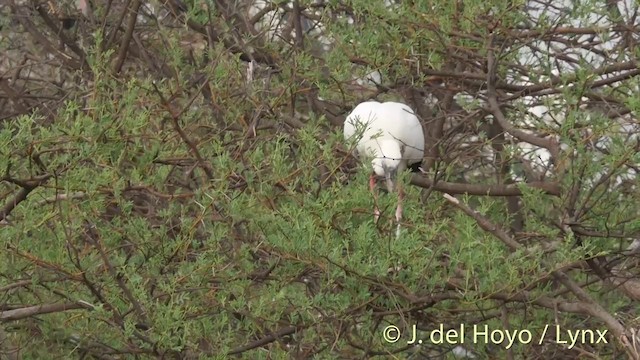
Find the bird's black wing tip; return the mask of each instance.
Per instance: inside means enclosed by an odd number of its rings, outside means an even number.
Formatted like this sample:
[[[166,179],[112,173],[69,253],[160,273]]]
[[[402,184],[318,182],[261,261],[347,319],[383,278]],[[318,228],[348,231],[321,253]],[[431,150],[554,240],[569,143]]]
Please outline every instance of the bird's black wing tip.
[[[408,166],[412,173],[417,173],[421,172],[420,169],[421,166],[422,168],[422,161],[420,161],[408,165]]]

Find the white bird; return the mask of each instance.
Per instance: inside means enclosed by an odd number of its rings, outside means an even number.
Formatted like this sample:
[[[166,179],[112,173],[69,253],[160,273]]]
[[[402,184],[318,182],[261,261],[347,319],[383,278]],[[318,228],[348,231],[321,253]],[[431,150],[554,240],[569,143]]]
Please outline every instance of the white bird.
[[[390,193],[398,190],[398,203],[395,214],[397,223],[396,236],[400,234],[400,222],[402,218],[402,201],[404,194],[396,180],[397,174],[410,167],[416,171],[423,160],[425,146],[423,130],[420,121],[409,106],[396,102],[383,102],[370,101],[361,103],[347,116],[344,125],[344,136],[347,141],[353,138],[357,141],[356,150],[360,158],[371,158],[372,171],[369,184],[375,200],[374,218],[377,223],[380,214],[377,204],[377,198],[375,187],[378,179],[384,179],[387,189]]]

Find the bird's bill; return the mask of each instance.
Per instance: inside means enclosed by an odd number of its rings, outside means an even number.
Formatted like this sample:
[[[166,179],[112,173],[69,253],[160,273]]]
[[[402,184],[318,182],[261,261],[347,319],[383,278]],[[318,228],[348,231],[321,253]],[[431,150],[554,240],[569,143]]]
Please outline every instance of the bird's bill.
[[[396,185],[396,171],[391,170],[393,171],[387,171],[385,174],[385,182],[388,192],[391,193],[395,191]]]

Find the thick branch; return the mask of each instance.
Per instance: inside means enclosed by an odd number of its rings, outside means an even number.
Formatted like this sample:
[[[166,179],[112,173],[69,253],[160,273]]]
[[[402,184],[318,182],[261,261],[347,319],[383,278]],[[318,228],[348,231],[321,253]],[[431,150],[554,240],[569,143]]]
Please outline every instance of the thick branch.
[[[15,184],[22,187],[19,192],[0,209],[0,221],[5,220],[9,214],[13,211],[18,204],[26,200],[28,195],[35,189],[50,179],[53,175],[46,175],[40,176],[35,179],[24,181],[16,179],[11,178],[7,176],[0,178],[0,181],[4,181]]]
[[[440,181],[435,182],[431,179],[427,177],[419,175],[414,175],[411,179],[411,184],[425,188],[432,188],[438,191],[453,194],[483,195],[486,196],[521,196],[522,192],[518,185],[523,185],[529,187],[542,190],[547,194],[555,196],[560,196],[561,192],[560,184],[553,182],[536,182],[508,184],[495,184],[491,185],[477,184],[455,183]]]
[[[91,309],[91,305],[81,302],[75,303],[67,303],[47,304],[32,306],[21,308],[0,312],[0,322],[4,322],[23,319],[36,315],[39,315],[64,311],[78,309]]]
[[[488,49],[487,61],[488,65],[487,84],[487,94],[489,107],[488,110],[492,113],[499,124],[506,132],[520,140],[546,149],[550,152],[553,161],[558,158],[559,147],[557,142],[551,138],[542,138],[517,128],[507,120],[502,111],[498,102],[495,84],[497,74],[497,65],[493,48]]]
[[[118,52],[117,59],[114,65],[113,70],[113,74],[118,74],[123,66],[130,43],[133,36],[133,32],[137,21],[139,8],[141,5],[141,0],[135,0],[129,8],[129,20],[126,28],[126,32],[122,39]]]

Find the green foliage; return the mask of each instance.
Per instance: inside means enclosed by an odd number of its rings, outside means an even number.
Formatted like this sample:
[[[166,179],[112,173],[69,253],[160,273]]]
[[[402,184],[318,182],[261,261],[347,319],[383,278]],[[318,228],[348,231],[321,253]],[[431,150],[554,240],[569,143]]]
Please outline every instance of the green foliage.
[[[638,309],[631,300],[619,296],[620,283],[613,291],[586,270],[585,259],[628,265],[623,275],[633,280],[634,259],[618,257],[628,238],[640,231],[635,166],[640,160],[633,121],[585,106],[586,99],[598,99],[638,114],[637,78],[623,79],[619,85],[593,87],[602,78],[588,57],[577,57],[575,71],[558,72],[548,47],[524,62],[522,55],[566,30],[565,18],[544,10],[533,26],[524,1],[422,1],[387,4],[381,1],[298,1],[322,32],[332,51],[320,52],[310,29],[302,42],[295,42],[292,4],[281,1],[272,21],[292,25],[276,35],[249,22],[246,6],[185,1],[173,24],[168,11],[145,16],[150,7],[134,13],[140,17],[127,52],[121,51],[121,32],[95,24],[116,24],[116,19],[82,22],[93,29],[78,43],[86,57],[67,56],[68,40],[44,50],[73,76],[58,82],[42,99],[66,90],[64,97],[39,108],[10,94],[1,103],[29,109],[0,121],[0,157],[2,206],[9,215],[0,225],[0,316],[31,306],[65,304],[66,308],[1,322],[0,335],[21,346],[22,358],[75,357],[228,358],[233,352],[247,358],[366,358],[378,355],[414,358],[447,356],[445,347],[427,344],[404,351],[406,331],[415,323],[423,336],[436,327],[483,326],[541,331],[549,323],[573,329],[604,326],[589,312],[564,313],[584,300],[560,287],[552,274],[562,270],[606,311],[621,317]],[[380,221],[373,222],[373,197],[368,188],[369,168],[353,159],[353,144],[345,144],[336,124],[356,102],[373,98],[405,101],[413,93],[413,105],[430,106],[426,95],[439,94],[438,104],[421,113],[425,126],[445,120],[437,146],[439,157],[427,178],[459,186],[518,187],[518,211],[511,209],[505,196],[461,195],[457,205],[442,198],[442,189],[410,186],[411,174],[399,174],[405,194],[401,237],[395,238],[396,194],[379,193]],[[496,52],[498,98],[509,122],[527,133],[561,143],[557,158],[541,160],[532,172],[524,166],[534,151],[487,114],[487,55]],[[583,23],[600,10],[595,0],[572,2],[572,16]],[[502,358],[506,351],[501,344],[474,344],[472,350],[479,356]],[[2,81],[3,90],[20,88],[28,66],[21,65]],[[562,345],[548,343],[536,349],[542,358],[564,357]],[[386,342],[381,333],[387,325],[398,326],[404,334],[400,342]],[[385,79],[378,87],[353,84],[375,70]],[[512,358],[533,357],[531,345],[514,344]],[[545,105],[556,118],[531,116],[530,104]],[[615,346],[592,344],[586,351],[607,357]],[[557,195],[521,182],[557,183]],[[521,247],[514,250],[499,240],[503,232]],[[12,48],[7,38],[0,36],[0,48]],[[122,55],[126,57],[122,70],[113,70]],[[475,211],[476,218],[463,211],[465,205]],[[34,87],[20,92],[36,95]],[[541,38],[521,34],[530,30]],[[95,17],[109,11],[98,8]],[[130,25],[119,16],[123,29]]]

